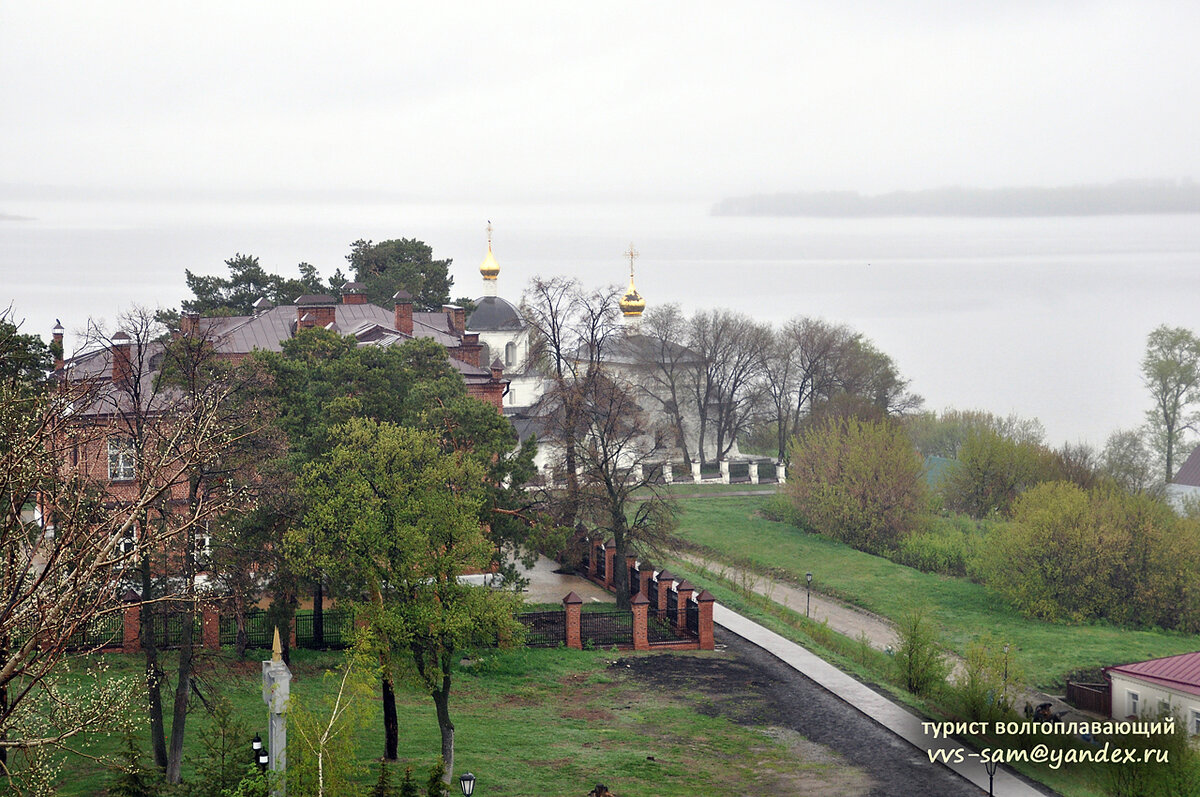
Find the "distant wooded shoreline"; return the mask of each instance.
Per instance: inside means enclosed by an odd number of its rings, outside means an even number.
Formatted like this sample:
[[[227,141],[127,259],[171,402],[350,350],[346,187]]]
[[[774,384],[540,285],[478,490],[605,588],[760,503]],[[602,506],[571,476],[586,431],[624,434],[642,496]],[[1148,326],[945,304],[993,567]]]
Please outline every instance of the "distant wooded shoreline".
[[[942,217],[1025,217],[1200,213],[1200,185],[1192,181],[1129,180],[1106,184],[1045,188],[1036,187],[985,189],[956,187],[866,195],[850,191],[801,192],[751,195],[722,199],[712,207],[713,216],[786,216],[841,217],[927,216]]]

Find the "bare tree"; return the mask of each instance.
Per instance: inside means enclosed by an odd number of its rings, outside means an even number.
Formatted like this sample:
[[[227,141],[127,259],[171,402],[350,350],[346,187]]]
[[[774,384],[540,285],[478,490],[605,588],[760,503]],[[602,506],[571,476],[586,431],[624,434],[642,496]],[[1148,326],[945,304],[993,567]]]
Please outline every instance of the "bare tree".
[[[146,519],[185,488],[190,470],[217,462],[241,432],[219,420],[224,397],[212,394],[204,404],[189,403],[184,395],[151,403],[144,391],[131,390],[137,360],[149,365],[150,352],[125,360],[129,350],[98,349],[69,362],[52,389],[21,392],[5,389],[0,395],[0,493],[5,499],[0,539],[4,560],[0,614],[0,695],[0,749],[21,751],[30,757],[50,747],[69,747],[73,739],[122,715],[131,690],[119,681],[97,678],[90,689],[70,690],[59,677],[71,649],[87,642],[81,634],[101,618],[122,612],[119,597],[136,579],[140,564],[178,538],[188,539],[210,518],[240,499],[235,490],[175,509],[169,523],[149,524]],[[113,343],[124,346],[129,336],[114,336]],[[131,412],[132,407],[153,407],[154,412]],[[2,761],[5,773],[13,777],[7,761]]]
[[[713,458],[720,460],[731,450],[739,433],[745,430],[753,416],[760,393],[763,358],[769,342],[769,330],[744,315],[721,310],[697,312],[688,322],[687,346],[694,355],[689,383],[691,400],[698,417],[698,454],[702,463],[709,460],[707,444],[711,433],[713,441]]]
[[[640,330],[646,344],[642,347],[644,375],[640,393],[647,399],[658,406],[669,421],[676,445],[682,452],[685,463],[690,464],[692,459],[687,437],[686,402],[689,371],[694,365],[695,354],[686,347],[687,322],[677,304],[670,304],[653,308],[644,315]]]

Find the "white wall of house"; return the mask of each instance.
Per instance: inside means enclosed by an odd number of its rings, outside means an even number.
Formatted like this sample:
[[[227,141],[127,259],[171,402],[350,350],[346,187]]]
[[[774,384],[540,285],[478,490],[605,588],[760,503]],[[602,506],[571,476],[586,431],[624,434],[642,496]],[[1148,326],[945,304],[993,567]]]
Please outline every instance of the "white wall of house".
[[[1132,714],[1142,718],[1157,718],[1165,709],[1184,721],[1190,733],[1200,735],[1200,696],[1172,689],[1115,672],[1110,672],[1112,687],[1112,718],[1124,719]]]

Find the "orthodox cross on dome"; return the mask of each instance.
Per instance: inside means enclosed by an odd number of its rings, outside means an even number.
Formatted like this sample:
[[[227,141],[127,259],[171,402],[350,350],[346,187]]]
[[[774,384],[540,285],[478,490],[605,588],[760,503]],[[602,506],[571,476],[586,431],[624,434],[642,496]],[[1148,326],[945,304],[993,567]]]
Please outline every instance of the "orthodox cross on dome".
[[[487,238],[489,250],[491,249],[492,241],[492,235],[493,229],[492,224],[489,219],[486,228]]]
[[[632,281],[634,274],[634,260],[640,255],[635,249],[632,243],[631,243],[628,250],[624,255],[630,259],[630,276]]]

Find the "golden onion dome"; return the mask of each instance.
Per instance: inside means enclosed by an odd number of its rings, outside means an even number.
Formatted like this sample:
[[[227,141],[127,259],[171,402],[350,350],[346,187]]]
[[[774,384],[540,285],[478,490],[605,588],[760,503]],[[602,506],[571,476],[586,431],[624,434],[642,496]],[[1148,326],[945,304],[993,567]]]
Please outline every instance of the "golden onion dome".
[[[489,244],[488,251],[480,267],[480,272],[485,280],[496,280],[500,271],[499,265],[495,259]]]
[[[646,305],[645,301],[638,292],[631,275],[628,289],[619,302],[619,306],[622,312],[625,317],[638,317],[642,315]]]
[[[500,269],[499,266],[492,252],[492,243],[491,239],[492,227],[490,219],[487,228],[488,250],[486,255],[480,266],[480,272],[485,280],[497,280]]]

